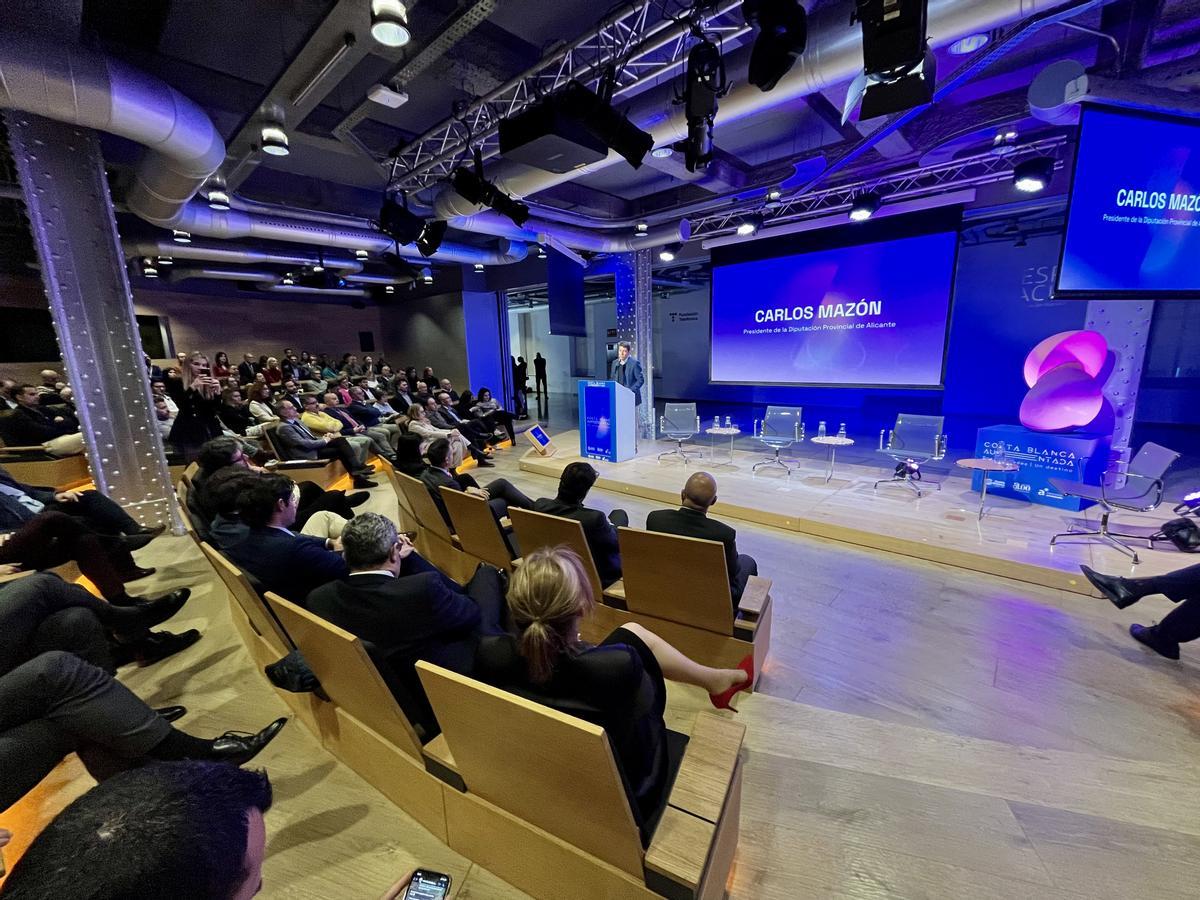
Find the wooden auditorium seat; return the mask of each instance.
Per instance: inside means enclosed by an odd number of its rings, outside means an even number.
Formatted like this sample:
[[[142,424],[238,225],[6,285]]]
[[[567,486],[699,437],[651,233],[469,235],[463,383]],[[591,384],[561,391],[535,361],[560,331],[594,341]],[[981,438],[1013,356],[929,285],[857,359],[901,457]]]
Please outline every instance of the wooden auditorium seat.
[[[451,532],[423,482],[404,473],[392,471],[391,475],[395,488],[405,499],[419,526],[416,545],[422,556],[449,577],[462,584],[470,580],[481,559],[464,551],[457,535]]]
[[[416,664],[467,792],[444,792],[446,823],[451,848],[535,897],[722,898],[737,848],[741,781],[740,751],[745,729],[739,722],[710,713],[698,714],[665,809],[645,849],[626,787],[604,729],[590,722],[422,661]]]
[[[454,533],[464,552],[503,570],[512,571],[514,562],[502,531],[487,501],[483,498],[444,487],[439,489],[454,527]]]
[[[340,478],[348,474],[340,461],[336,459],[300,460],[289,460],[278,443],[274,433],[277,423],[265,423],[261,432],[267,440],[267,445],[278,461],[270,467],[270,471],[280,474],[285,474],[295,481],[311,481],[328,490],[332,484]]]
[[[527,554],[535,550],[566,545],[580,556],[592,586],[593,595],[599,601],[605,593],[581,524],[575,520],[519,508],[510,508],[509,514],[522,554]],[[608,590],[620,591],[620,581]]]
[[[76,488],[91,481],[92,477],[86,455],[80,454],[63,457],[52,457],[42,445],[24,446],[13,446],[0,443],[0,463],[14,479],[26,484],[51,486],[63,490]]]

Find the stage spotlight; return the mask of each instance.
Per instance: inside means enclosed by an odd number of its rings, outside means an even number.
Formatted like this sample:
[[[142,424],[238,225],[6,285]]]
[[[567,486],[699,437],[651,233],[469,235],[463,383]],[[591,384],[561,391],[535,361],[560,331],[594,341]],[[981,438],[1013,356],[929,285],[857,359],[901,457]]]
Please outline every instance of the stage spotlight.
[[[440,220],[426,220],[411,212],[407,207],[407,200],[405,196],[403,205],[396,200],[395,195],[385,194],[380,212],[379,225],[381,230],[400,244],[413,244],[423,256],[428,257],[433,255],[441,245],[448,229],[448,222]]]
[[[411,35],[408,26],[407,9],[400,0],[372,0],[372,14],[371,35],[380,44],[387,47],[402,47],[410,41]]]
[[[669,262],[674,261],[677,255],[682,248],[682,244],[677,242],[663,246],[659,251],[658,257],[661,262]]]
[[[489,207],[513,221],[516,225],[521,226],[529,219],[530,213],[527,206],[502,192],[483,177],[482,152],[477,148],[475,152],[474,169],[458,168],[454,170],[451,180],[454,190],[470,203]]]
[[[865,74],[867,83],[861,102],[861,118],[865,120],[901,111],[932,102],[936,70],[936,60],[927,43],[927,0],[856,0],[857,17],[861,23]]]
[[[175,229],[173,231],[173,241],[177,243],[184,244],[191,243],[191,236],[189,232],[181,230]]]
[[[968,55],[982,48],[988,44],[990,40],[990,35],[985,32],[968,35],[953,42],[948,49],[952,55]]]
[[[750,236],[756,234],[762,226],[764,221],[762,216],[758,214],[752,214],[744,217],[737,225],[736,232],[739,236]]]
[[[419,252],[426,257],[432,257],[440,247],[448,230],[448,222],[441,220],[429,220],[425,225],[416,243]]]
[[[286,156],[290,153],[288,135],[281,125],[272,122],[264,124],[260,131],[260,137],[263,152],[276,156]]]
[[[748,80],[764,92],[772,90],[783,76],[791,69],[795,61],[805,50],[807,39],[806,10],[795,0],[743,0],[742,10],[746,23],[759,31],[752,49],[749,63]]]
[[[649,231],[649,226],[647,222],[643,221],[638,221],[635,225],[635,231],[639,234],[644,234]]]
[[[866,221],[878,211],[881,205],[881,197],[876,191],[867,191],[857,194],[852,198],[849,218],[853,221]]]
[[[670,158],[674,153],[672,146],[662,146],[651,151],[651,156],[658,159],[663,159]]]
[[[422,282],[427,285],[433,284],[434,278],[432,269],[427,266],[421,269],[420,272]]]
[[[1040,156],[1025,160],[1015,166],[1013,172],[1013,184],[1017,190],[1028,193],[1035,193],[1044,190],[1048,185],[1053,175],[1055,161],[1052,157]]]
[[[690,173],[706,168],[713,157],[712,131],[718,108],[718,100],[726,94],[730,88],[720,50],[716,44],[706,38],[695,45],[688,53],[683,101],[689,136],[679,145],[685,155],[685,166]]]

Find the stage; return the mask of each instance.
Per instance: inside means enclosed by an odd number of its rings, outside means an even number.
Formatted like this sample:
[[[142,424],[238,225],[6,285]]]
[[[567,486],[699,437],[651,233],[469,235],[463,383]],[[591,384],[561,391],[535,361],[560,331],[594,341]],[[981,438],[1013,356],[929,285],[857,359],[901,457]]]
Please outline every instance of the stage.
[[[1170,571],[1195,560],[1160,542],[1153,551],[1137,544],[1141,563],[1135,567],[1121,552],[1096,542],[1048,544],[1053,533],[1066,531],[1070,519],[1098,522],[1098,506],[1077,514],[989,494],[986,515],[978,519],[979,493],[971,490],[970,472],[957,468],[951,458],[927,465],[920,499],[904,484],[872,485],[891,474],[891,461],[859,446],[839,451],[833,478],[826,483],[825,455],[805,443],[800,454],[800,465],[789,476],[780,468],[764,468],[753,474],[750,468],[768,454],[754,447],[752,439],[742,438],[730,460],[728,441],[718,440],[715,461],[707,438],[685,445],[704,454],[691,457],[686,465],[678,456],[656,457],[675,446],[673,442],[642,441],[637,456],[620,464],[590,460],[601,474],[595,488],[678,506],[680,489],[689,472],[707,470],[717,478],[720,499],[712,514],[723,519],[748,522],[1082,594],[1095,593],[1078,568],[1082,563],[1106,573],[1152,575]],[[551,433],[557,453],[547,458],[530,449],[519,462],[523,471],[556,477],[568,463],[580,459],[578,431]],[[1113,515],[1113,528],[1153,529],[1174,516],[1168,500],[1156,511],[1144,514],[1121,513]]]

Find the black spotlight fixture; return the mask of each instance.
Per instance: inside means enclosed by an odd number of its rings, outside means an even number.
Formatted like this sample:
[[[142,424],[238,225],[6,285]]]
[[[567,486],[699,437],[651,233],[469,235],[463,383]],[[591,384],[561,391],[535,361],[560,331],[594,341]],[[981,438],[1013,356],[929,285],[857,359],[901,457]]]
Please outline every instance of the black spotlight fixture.
[[[379,225],[381,230],[400,244],[415,244],[422,255],[427,257],[433,255],[441,245],[448,228],[448,223],[440,220],[427,220],[413,213],[408,209],[406,196],[403,203],[398,202],[394,194],[385,194],[380,212]]]
[[[804,8],[795,0],[743,0],[742,11],[746,24],[760,31],[752,48],[747,79],[765,93],[772,90],[783,76],[791,69],[795,61],[805,51],[807,40],[807,16]]]
[[[867,119],[902,111],[932,102],[936,71],[935,58],[927,43],[927,0],[856,0],[856,15],[861,24],[864,56],[864,68],[867,84],[861,103],[861,118]]]
[[[530,211],[526,205],[504,193],[484,178],[483,173],[482,151],[477,147],[474,152],[474,169],[460,167],[454,170],[451,179],[452,186],[464,199],[471,203],[486,206],[507,217],[520,227],[530,218]]]
[[[683,245],[679,242],[674,242],[661,247],[658,253],[659,260],[663,262],[671,262],[675,260]]]
[[[1054,158],[1045,156],[1038,156],[1024,160],[1015,166],[1013,172],[1013,184],[1017,190],[1027,193],[1036,193],[1045,189],[1049,184],[1053,176],[1055,162]]]
[[[700,40],[688,53],[682,102],[684,106],[689,136],[676,147],[684,152],[686,169],[691,173],[706,168],[713,158],[713,128],[718,109],[718,100],[727,94],[730,88],[719,46],[697,30],[696,35]]]
[[[855,222],[864,221],[872,217],[881,207],[882,199],[877,191],[864,191],[854,196],[851,201],[851,206],[848,217]]]
[[[634,125],[611,105],[610,101],[615,84],[615,73],[609,72],[600,81],[600,93],[594,92],[578,81],[573,81],[514,116],[499,123],[498,133],[501,156],[542,170],[561,174],[604,159],[612,148],[635,169],[641,166],[645,156],[653,147],[653,137]]]
[[[744,216],[739,222],[736,227],[736,235],[745,237],[754,235],[763,227],[764,221],[764,217],[760,214],[755,213]]]

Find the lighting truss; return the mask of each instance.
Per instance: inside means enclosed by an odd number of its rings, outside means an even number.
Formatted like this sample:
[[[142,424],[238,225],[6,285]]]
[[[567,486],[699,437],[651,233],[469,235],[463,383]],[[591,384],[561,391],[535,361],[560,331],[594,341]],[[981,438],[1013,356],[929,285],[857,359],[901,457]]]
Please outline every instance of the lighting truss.
[[[691,22],[667,14],[662,0],[639,0],[606,17],[595,29],[572,43],[552,53],[521,74],[410,142],[388,163],[392,171],[390,190],[413,190],[427,187],[448,177],[470,146],[481,146],[485,160],[498,154],[497,128],[500,121],[518,113],[565,83],[576,79],[594,89],[610,66],[615,70],[614,103],[677,73],[684,66],[690,44]],[[753,32],[744,23],[740,10],[742,0],[720,0],[699,15],[703,31],[721,36],[727,51]]]
[[[1024,144],[1013,153],[998,156],[990,151],[927,167],[917,167],[865,180],[858,179],[824,189],[786,198],[761,211],[764,216],[763,229],[848,210],[854,197],[863,190],[877,190],[882,196],[885,211],[890,202],[928,197],[953,189],[975,187],[1011,179],[1014,164],[1024,159],[1042,155],[1056,157],[1056,168],[1063,165],[1059,149],[1068,142],[1068,136],[1049,137]],[[750,207],[742,206],[691,219],[693,237],[711,237],[734,233]]]

